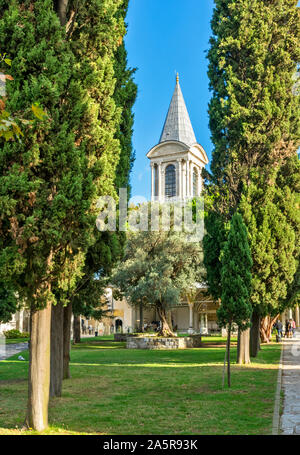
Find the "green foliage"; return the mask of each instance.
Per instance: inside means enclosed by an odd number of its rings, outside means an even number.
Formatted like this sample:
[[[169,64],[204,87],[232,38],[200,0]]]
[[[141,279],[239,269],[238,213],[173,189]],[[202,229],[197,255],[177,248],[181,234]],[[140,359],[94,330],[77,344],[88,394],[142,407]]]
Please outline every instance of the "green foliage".
[[[229,324],[235,323],[239,328],[243,330],[248,327],[252,312],[252,308],[250,300],[251,290],[251,274],[252,260],[247,235],[247,230],[243,222],[242,216],[237,213],[232,218],[227,240],[225,244],[222,258],[221,281],[222,288],[221,305],[217,312],[219,324],[224,328]]]
[[[299,295],[299,279],[296,272],[299,266],[299,178],[300,172],[297,150],[300,143],[299,78],[297,67],[300,55],[300,24],[297,0],[277,0],[273,1],[253,0],[215,0],[216,6],[213,15],[211,45],[208,53],[210,86],[212,97],[209,107],[210,126],[214,148],[211,166],[212,175],[207,176],[207,193],[216,195],[211,211],[217,214],[210,217],[223,220],[224,225],[237,210],[241,213],[248,230],[253,263],[252,270],[253,278],[251,300],[255,310],[261,315],[280,312],[283,308],[296,302]],[[218,239],[219,233],[214,231],[214,224],[207,217],[207,231],[209,236],[211,231],[215,239],[208,237],[206,250],[208,269],[208,280],[211,288],[216,285],[219,270],[222,247]],[[211,268],[216,264],[216,272]]]
[[[208,293],[216,300],[220,299],[222,294],[221,277],[221,270],[222,266],[221,261],[221,255],[227,235],[227,231],[222,216],[216,212],[211,210],[209,210],[205,218],[205,235],[203,239],[204,260],[204,264],[206,271],[206,279],[208,286]]]
[[[26,112],[34,99],[32,108],[39,121],[33,123],[21,144],[6,144],[1,153],[1,213],[2,227],[0,265],[0,276],[11,276],[21,296],[26,297],[28,302],[39,307],[44,305],[46,301],[65,300],[76,287],[78,278],[84,275],[85,252],[101,235],[95,228],[96,209],[95,204],[101,194],[115,194],[115,173],[120,153],[119,141],[116,137],[122,109],[117,108],[113,98],[115,89],[114,66],[114,57],[120,38],[125,33],[124,20],[117,14],[122,1],[96,0],[78,3],[71,29],[65,29],[61,27],[52,1],[21,2],[17,1],[9,2],[2,0],[0,4],[1,17],[0,24],[1,42],[12,59],[11,71],[15,80],[8,89],[8,105],[12,112]],[[96,251],[102,253],[106,246],[104,237]],[[99,262],[103,264],[108,255],[104,255]],[[44,111],[49,117],[45,122]]]
[[[249,238],[253,261],[252,274],[253,278],[251,300],[256,312],[263,316],[270,314],[276,315],[284,306],[288,306],[295,302],[300,291],[296,273],[299,262],[299,241],[300,213],[296,208],[299,203],[299,195],[288,184],[281,188],[274,184],[270,184],[266,186],[251,184],[244,192],[240,205],[240,210],[248,228]]]
[[[203,271],[199,265],[203,260],[201,246],[196,242],[188,242],[185,233],[172,230],[161,231],[133,232],[129,233],[123,261],[115,271],[112,281],[123,293],[132,305],[142,304],[146,306],[161,307],[164,311],[179,304],[181,295],[195,288],[196,283],[200,278]]]
[[[17,300],[14,292],[7,282],[0,282],[0,323],[5,323],[10,321],[13,313],[15,313],[17,309]]]
[[[274,150],[282,139],[293,142],[296,150],[299,143],[299,96],[294,96],[293,88],[295,84],[296,65],[300,58],[300,33],[299,8],[297,8],[297,0],[276,0],[272,1],[258,0],[215,0],[216,5],[211,23],[213,35],[210,40],[211,47],[208,53],[210,88],[213,94],[209,107],[210,127],[215,147],[211,167],[215,179],[233,185],[238,185],[239,173],[237,162],[241,163],[244,168],[242,172],[244,176],[249,176],[253,166],[274,165]],[[233,182],[230,182],[229,169],[234,175]]]
[[[89,227],[92,220],[88,213],[91,197],[94,192],[91,176],[88,171],[88,163],[83,149],[75,146],[74,127],[79,126],[84,106],[78,82],[72,81],[74,64],[74,57],[65,38],[50,0],[31,2],[7,2],[3,0],[0,4],[1,17],[0,22],[0,32],[1,42],[12,59],[11,71],[14,78],[13,84],[9,84],[7,106],[11,112],[28,112],[34,99],[36,113],[42,118],[41,106],[47,113],[50,119],[34,121],[21,143],[15,142],[6,143],[1,150],[0,170],[1,230],[0,277],[11,277],[21,298],[25,297],[30,304],[38,308],[44,305],[46,301],[55,301],[50,285],[55,278],[66,273],[65,260],[80,251],[89,241]],[[73,270],[74,275],[79,271]]]
[[[133,80],[135,69],[131,69],[127,67],[127,52],[123,41],[115,53],[114,71],[116,82],[114,97],[116,104],[121,110],[121,119],[115,136],[119,139],[121,148],[120,158],[117,166],[115,184],[117,189],[120,188],[128,188],[128,197],[130,197],[130,188],[129,179],[134,160],[134,156],[132,144],[132,140],[134,116],[132,110],[137,94],[137,87]]]
[[[136,85],[133,81],[134,70],[127,68],[127,54],[123,40],[123,35],[125,31],[124,22],[128,6],[128,1],[117,2],[118,8],[114,10],[114,17],[120,27],[121,38],[119,37],[119,44],[111,58],[107,63],[111,80],[106,79],[107,89],[113,87],[115,91],[110,93],[115,104],[114,110],[120,114],[115,117],[114,128],[114,138],[110,144],[115,147],[111,152],[110,160],[115,165],[109,174],[109,178],[114,177],[113,189],[103,194],[111,194],[116,197],[119,188],[127,188],[130,196],[129,174],[133,163],[132,139],[133,117],[132,108],[136,97],[137,89]],[[97,319],[101,318],[105,313],[101,306],[100,299],[104,292],[108,277],[114,264],[121,259],[126,236],[124,232],[105,232],[101,233],[94,228],[94,241],[87,253],[82,275],[77,282],[71,297],[74,314],[80,314]],[[112,125],[108,124],[105,133],[107,134]],[[110,114],[114,111],[110,110],[106,112]],[[114,145],[119,144],[118,150]]]
[[[11,329],[13,330],[4,331],[4,334],[7,339],[27,338],[29,338],[29,333],[27,332],[20,332],[20,331],[16,329]]]

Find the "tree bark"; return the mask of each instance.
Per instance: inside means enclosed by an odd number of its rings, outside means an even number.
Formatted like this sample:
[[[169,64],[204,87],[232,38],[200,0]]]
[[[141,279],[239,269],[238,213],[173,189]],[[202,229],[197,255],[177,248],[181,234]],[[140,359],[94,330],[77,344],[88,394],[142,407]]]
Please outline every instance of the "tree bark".
[[[70,368],[69,364],[70,360],[71,336],[71,327],[72,309],[72,305],[70,302],[68,305],[64,307],[63,312],[63,379],[68,379],[71,377],[70,372]]]
[[[250,362],[250,328],[247,329],[243,331],[242,332],[239,328],[238,332],[238,340],[237,359],[237,363],[240,364],[249,364]]]
[[[76,343],[80,343],[81,339],[80,332],[80,316],[75,316],[74,314],[73,329],[73,342]]]
[[[52,306],[51,319],[51,349],[50,372],[50,397],[60,397],[62,392],[63,366],[63,314],[64,310],[62,304],[58,302]]]
[[[260,328],[260,334],[261,342],[264,343],[269,343],[271,338],[271,334],[273,325],[276,322],[280,315],[279,314],[274,317],[268,316],[267,316],[261,319]]]
[[[139,330],[142,334],[144,331],[144,317],[143,313],[144,313],[143,309],[143,305],[141,304],[140,303],[139,309],[140,319]]]
[[[257,357],[258,353],[260,349],[260,317],[258,313],[254,312],[253,311],[252,318],[252,323],[250,331],[250,353],[251,357]]]
[[[227,344],[227,376],[228,386],[230,389],[231,385],[231,378],[230,361],[230,351],[231,333],[231,322],[228,326]]]
[[[163,308],[159,306],[158,305],[157,309],[159,317],[161,322],[161,326],[158,336],[170,337],[174,337],[175,335],[171,328],[170,327],[167,319],[166,310]]]
[[[48,409],[50,381],[50,343],[51,321],[51,303],[48,303],[44,309],[40,310],[31,311],[30,320],[30,348],[29,365],[28,388],[28,404],[26,422],[27,427],[38,431],[42,431],[48,427]]]
[[[58,13],[61,25],[63,26],[66,24],[67,12],[68,4],[68,0],[58,0]]]

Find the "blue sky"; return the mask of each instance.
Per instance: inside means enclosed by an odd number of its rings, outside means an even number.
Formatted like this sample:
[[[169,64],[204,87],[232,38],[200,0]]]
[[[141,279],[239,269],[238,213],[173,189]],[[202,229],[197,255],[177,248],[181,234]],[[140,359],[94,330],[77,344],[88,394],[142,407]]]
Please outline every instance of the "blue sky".
[[[210,94],[208,88],[207,65],[206,52],[209,48],[210,26],[214,1],[208,0],[131,0],[127,17],[128,29],[126,40],[129,66],[138,68],[134,78],[138,86],[138,96],[134,108],[135,119],[133,141],[136,158],[131,178],[132,196],[143,196],[149,199],[151,178],[149,161],[145,154],[158,142],[175,85],[175,70],[179,73],[180,83],[197,140],[205,149],[210,160],[212,145],[210,139],[207,110]]]

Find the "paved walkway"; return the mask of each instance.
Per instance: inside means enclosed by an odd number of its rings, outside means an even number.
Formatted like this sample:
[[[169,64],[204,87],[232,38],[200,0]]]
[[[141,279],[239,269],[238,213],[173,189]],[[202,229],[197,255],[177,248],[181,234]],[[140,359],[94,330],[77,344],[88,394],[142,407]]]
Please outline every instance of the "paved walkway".
[[[282,389],[284,393],[283,410],[280,421],[280,433],[287,435],[300,435],[300,332],[299,329],[296,333],[296,337],[291,339],[284,339],[283,344],[282,377]]]
[[[24,342],[13,344],[6,344],[1,342],[3,340],[0,340],[0,357],[0,361],[10,357],[18,353],[27,349],[28,347],[28,342]]]

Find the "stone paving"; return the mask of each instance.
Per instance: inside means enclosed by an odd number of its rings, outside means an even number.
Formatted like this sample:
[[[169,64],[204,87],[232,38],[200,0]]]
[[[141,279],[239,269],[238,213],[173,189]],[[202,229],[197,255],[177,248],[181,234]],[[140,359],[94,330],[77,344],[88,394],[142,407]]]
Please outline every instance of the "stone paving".
[[[289,339],[284,339],[282,366],[282,389],[284,393],[283,410],[280,420],[280,433],[286,435],[300,435],[300,332],[298,329],[295,338]]]
[[[18,353],[27,349],[28,347],[28,342],[24,342],[13,344],[8,344],[2,343],[2,340],[0,340],[0,361],[8,358]]]

